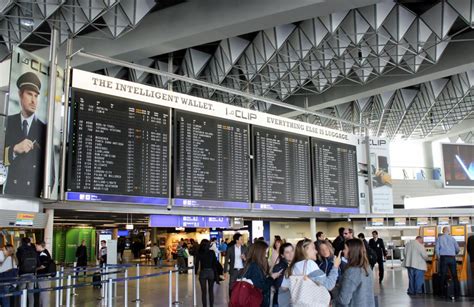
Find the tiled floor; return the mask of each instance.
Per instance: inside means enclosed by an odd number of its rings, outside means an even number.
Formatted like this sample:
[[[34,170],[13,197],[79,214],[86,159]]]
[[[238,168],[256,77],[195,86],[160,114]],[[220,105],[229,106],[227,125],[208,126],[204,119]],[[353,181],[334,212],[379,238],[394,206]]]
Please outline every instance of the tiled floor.
[[[420,307],[424,306],[435,307],[445,307],[450,306],[474,307],[474,298],[463,298],[459,301],[455,302],[444,300],[428,295],[421,297],[410,297],[406,295],[407,283],[407,278],[406,271],[401,268],[387,269],[385,279],[382,285],[376,285],[375,292],[379,299],[379,306],[402,307],[413,306]],[[159,276],[140,281],[140,296],[142,301],[139,305],[131,301],[135,298],[136,292],[136,282],[129,282],[128,287],[128,292],[129,306],[168,306],[168,276]],[[87,287],[77,291],[78,295],[73,298],[73,302],[75,306],[99,306],[104,303],[98,299],[100,296],[100,290]],[[179,296],[180,306],[192,306],[192,275],[179,275]],[[227,290],[227,283],[225,282],[219,286],[215,285],[215,307],[226,307],[228,299]],[[120,283],[117,287],[117,292],[113,295],[114,306],[124,306],[124,284]],[[141,269],[141,274],[148,274],[160,271],[150,267]],[[198,306],[202,306],[200,300],[200,289],[198,283],[196,289]],[[134,275],[134,269],[129,271],[129,277]],[[173,291],[175,287],[173,275]]]

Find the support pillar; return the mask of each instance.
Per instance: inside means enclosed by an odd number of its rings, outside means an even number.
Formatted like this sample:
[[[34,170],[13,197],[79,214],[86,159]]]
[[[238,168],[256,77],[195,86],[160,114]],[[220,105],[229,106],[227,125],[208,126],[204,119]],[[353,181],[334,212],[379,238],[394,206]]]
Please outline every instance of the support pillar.
[[[367,212],[373,212],[373,204],[374,206],[373,197],[373,184],[372,179],[373,175],[372,168],[372,163],[370,153],[370,140],[369,131],[367,127],[365,130],[365,145],[366,155],[367,165],[368,187],[368,207],[370,208],[366,208]]]
[[[50,53],[49,82],[48,95],[47,118],[48,123],[46,133],[45,155],[44,170],[43,198],[51,199],[51,191],[54,186],[53,175],[52,177],[54,163],[53,159],[54,155],[53,149],[54,129],[55,100],[56,92],[57,61],[57,53],[59,45],[59,30],[53,23],[51,33]]]
[[[46,248],[52,255],[53,253],[53,239],[54,219],[54,209],[46,209],[45,212],[47,214],[47,218],[46,225],[44,231],[44,240],[46,244]]]
[[[310,218],[310,230],[311,240],[316,241],[316,229],[317,225],[316,222],[316,218]]]

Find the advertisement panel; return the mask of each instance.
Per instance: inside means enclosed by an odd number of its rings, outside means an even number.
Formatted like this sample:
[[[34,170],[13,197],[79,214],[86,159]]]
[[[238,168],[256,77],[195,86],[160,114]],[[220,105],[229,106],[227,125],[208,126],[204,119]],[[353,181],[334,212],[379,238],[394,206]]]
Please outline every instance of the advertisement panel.
[[[442,144],[443,162],[444,176],[445,180],[444,181],[445,187],[474,187],[474,145],[470,144]]]
[[[360,138],[359,143],[357,156],[358,158],[358,170],[359,192],[360,213],[393,214],[393,201],[392,180],[390,170],[389,140],[382,138],[370,138],[370,165],[372,176],[371,180],[373,188],[373,207],[368,209],[369,197],[368,185],[369,181],[368,174],[368,167],[366,151],[365,139]]]
[[[12,53],[8,109],[6,121],[5,139],[2,157],[2,162],[6,178],[3,188],[3,193],[32,197],[41,197],[43,190],[44,165],[46,142],[46,132],[48,124],[55,123],[53,140],[54,150],[54,160],[51,180],[52,198],[57,198],[57,187],[59,152],[62,81],[62,73],[58,69],[55,99],[56,103],[54,119],[47,119],[49,80],[49,62],[19,48],[15,48]]]

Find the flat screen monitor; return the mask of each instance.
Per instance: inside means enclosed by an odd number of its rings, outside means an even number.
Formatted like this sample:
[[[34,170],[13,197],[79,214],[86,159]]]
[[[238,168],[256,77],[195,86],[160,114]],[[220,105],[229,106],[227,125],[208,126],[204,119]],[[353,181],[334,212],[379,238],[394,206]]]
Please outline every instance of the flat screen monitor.
[[[253,185],[254,201],[261,210],[262,204],[303,205],[311,205],[311,199],[310,147],[308,137],[276,130],[259,127],[253,127],[252,131],[253,147],[253,176],[254,180]]]
[[[446,187],[474,187],[474,145],[470,144],[442,144],[443,161],[444,169],[444,183]]]
[[[72,113],[68,162],[67,200],[92,202],[97,201],[105,201],[164,205],[168,204],[169,144],[169,109],[158,106],[125,99],[77,89],[73,89],[72,96]]]

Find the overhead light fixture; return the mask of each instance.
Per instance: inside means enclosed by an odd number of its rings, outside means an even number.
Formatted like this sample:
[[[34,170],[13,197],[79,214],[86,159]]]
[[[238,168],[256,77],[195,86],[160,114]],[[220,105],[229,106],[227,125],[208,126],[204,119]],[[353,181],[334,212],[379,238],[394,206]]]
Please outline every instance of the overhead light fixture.
[[[20,25],[27,28],[32,28],[34,26],[34,22],[33,19],[21,18],[20,21]]]

